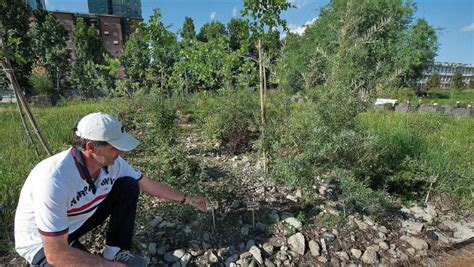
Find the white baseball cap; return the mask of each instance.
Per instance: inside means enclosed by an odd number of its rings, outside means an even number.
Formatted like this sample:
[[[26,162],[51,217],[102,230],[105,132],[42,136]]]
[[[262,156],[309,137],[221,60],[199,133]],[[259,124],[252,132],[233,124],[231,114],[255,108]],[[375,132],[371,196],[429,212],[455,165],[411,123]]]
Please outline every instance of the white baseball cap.
[[[133,137],[133,136],[126,132],[122,124],[114,117],[102,112],[88,114],[79,121],[75,134],[82,138],[94,141],[105,141],[117,149],[124,151],[128,151],[132,150],[138,146],[139,141]]]

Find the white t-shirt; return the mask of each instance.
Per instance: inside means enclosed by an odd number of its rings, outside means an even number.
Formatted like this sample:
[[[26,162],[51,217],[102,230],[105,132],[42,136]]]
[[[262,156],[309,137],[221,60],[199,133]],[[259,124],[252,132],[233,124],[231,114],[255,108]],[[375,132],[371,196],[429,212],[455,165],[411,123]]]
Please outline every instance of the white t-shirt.
[[[21,192],[15,216],[15,250],[30,263],[35,255],[43,246],[40,234],[50,236],[54,236],[74,232],[91,216],[110,191],[115,180],[120,177],[131,177],[138,180],[143,176],[140,172],[132,167],[122,158],[118,156],[113,165],[107,167],[107,173],[103,168],[95,182],[97,190],[95,194],[90,190],[87,182],[80,174],[75,159],[72,154],[72,148],[44,160],[34,167],[26,180]]]

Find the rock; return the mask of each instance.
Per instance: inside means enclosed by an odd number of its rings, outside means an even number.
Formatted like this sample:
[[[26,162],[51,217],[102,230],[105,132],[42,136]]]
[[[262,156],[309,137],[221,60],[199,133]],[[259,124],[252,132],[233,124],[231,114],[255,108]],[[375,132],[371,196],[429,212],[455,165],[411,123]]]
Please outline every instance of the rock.
[[[445,225],[454,231],[453,235],[454,241],[458,243],[470,239],[474,237],[474,222],[468,223],[456,222],[450,221],[452,220],[448,220],[443,222]]]
[[[364,215],[363,218],[364,222],[370,226],[374,226],[375,224],[369,217]]]
[[[327,263],[327,261],[328,261],[326,257],[322,256],[320,256],[316,259],[320,262],[323,263]]]
[[[278,222],[280,220],[280,216],[279,216],[277,211],[276,210],[272,210],[271,213],[271,218],[273,222]]]
[[[233,255],[227,258],[225,262],[225,266],[229,266],[231,264],[229,263],[233,263],[237,261],[238,259],[239,261],[239,255],[237,254],[233,254]]]
[[[298,201],[298,199],[294,196],[290,194],[286,196],[286,199],[288,199],[292,201],[297,203]]]
[[[258,231],[262,233],[264,233],[267,227],[267,225],[263,223],[259,222],[255,224],[255,226],[257,230]]]
[[[413,256],[416,254],[416,250],[413,248],[409,248],[405,251],[407,251],[407,253]]]
[[[320,186],[319,190],[318,190],[321,197],[324,197],[326,193],[326,189],[328,189],[324,186]]]
[[[295,197],[298,199],[301,199],[303,197],[303,193],[301,189],[297,189],[295,193]]]
[[[426,208],[424,210],[425,212],[433,217],[437,217],[438,215],[436,211],[434,206],[432,204],[428,203],[427,202]]]
[[[422,209],[422,208],[418,206],[415,206],[409,209],[409,210],[415,217],[416,218],[420,218],[427,222],[431,223],[433,220],[433,216],[427,212],[426,213],[426,209]],[[431,210],[430,212],[432,212]]]
[[[417,234],[421,233],[422,230],[424,226],[424,224],[422,223],[407,221],[403,221],[402,224],[402,228],[407,232],[411,234],[417,235]]]
[[[266,260],[265,258],[265,266],[268,267],[275,267],[275,265],[271,260],[267,258]]]
[[[176,226],[176,224],[175,223],[164,220],[157,226],[161,229],[162,228],[175,228]]]
[[[381,249],[386,250],[388,250],[390,248],[388,244],[385,242],[379,242],[378,245]]]
[[[360,259],[366,264],[376,264],[380,261],[378,261],[378,257],[377,252],[370,249],[366,249],[366,250],[363,254]]]
[[[282,212],[280,215],[281,220],[285,220],[285,219],[290,217],[294,217],[294,215],[292,213],[288,212]]]
[[[249,251],[252,255],[253,257],[259,264],[263,264],[263,258],[262,258],[260,249],[256,246],[255,245],[251,247]]]
[[[157,251],[156,250],[156,254],[160,255],[164,255],[166,252],[167,250],[168,252],[169,247],[168,245],[164,245],[160,247],[159,247]]]
[[[359,259],[361,257],[362,253],[363,252],[358,249],[352,249],[350,250],[351,254],[355,257],[353,258]]]
[[[169,252],[164,254],[164,260],[172,263],[177,261],[185,255],[185,250],[183,249],[179,249],[172,252]]]
[[[322,252],[322,253],[326,255],[327,254],[328,254],[326,242],[324,238],[321,238],[320,241]]]
[[[245,252],[240,254],[240,259],[247,259],[252,257],[252,254],[249,252]]]
[[[285,219],[284,218],[284,222],[285,222],[290,225],[294,228],[300,230],[302,225],[300,221],[299,221],[294,217],[289,217]]]
[[[238,209],[240,206],[240,202],[238,201],[233,201],[233,202],[230,207],[232,209]]]
[[[267,243],[270,244],[275,247],[283,247],[281,246],[285,245],[286,241],[283,237],[274,236],[269,239]]]
[[[350,261],[349,255],[345,252],[341,251],[343,252],[336,252],[336,254],[343,262],[347,262]]]
[[[216,255],[211,251],[210,251],[207,256],[208,260],[208,262],[213,263],[217,263],[219,260],[217,256],[218,255]]]
[[[207,249],[211,247],[211,245],[210,244],[206,242],[202,242],[202,247],[203,249]]]
[[[192,257],[189,253],[187,253],[180,259],[181,267],[183,267],[187,266],[187,265],[190,261]]]
[[[160,224],[163,220],[161,217],[158,216],[156,217],[150,222],[150,226],[153,228],[154,228]]]
[[[264,243],[263,245],[263,249],[266,253],[267,255],[271,256],[273,254],[274,246],[268,243]]]
[[[288,238],[288,243],[291,249],[300,255],[304,255],[305,251],[305,239],[302,233],[296,233]]]
[[[245,226],[241,228],[241,233],[243,236],[247,236],[249,233],[249,228]]]
[[[366,250],[371,250],[377,252],[379,252],[380,248],[378,245],[372,245],[368,247],[367,246]]]
[[[428,243],[425,241],[421,239],[414,237],[403,236],[399,238],[401,239],[400,240],[406,241],[408,243],[414,248],[417,250],[424,250],[429,248]]]
[[[384,234],[387,234],[388,233],[388,229],[384,226],[381,226],[378,228],[379,232],[380,232]]]
[[[327,242],[331,242],[335,240],[336,238],[336,236],[335,235],[331,233],[325,232],[324,234],[323,232],[323,237]]]
[[[207,233],[203,233],[202,238],[204,241],[208,242],[210,239],[210,235]]]
[[[314,240],[310,240],[308,244],[310,251],[313,256],[320,256],[320,248],[319,244],[315,241]]]
[[[256,242],[253,240],[248,240],[244,250],[248,250],[253,246],[255,246]]]
[[[427,237],[431,240],[436,241],[438,241],[439,237],[438,236],[434,230],[428,230],[426,233]]]
[[[360,230],[366,230],[368,229],[368,225],[364,222],[357,219],[354,219],[355,222]]]
[[[157,244],[155,243],[150,243],[148,247],[149,254],[153,256],[156,255],[157,251]]]

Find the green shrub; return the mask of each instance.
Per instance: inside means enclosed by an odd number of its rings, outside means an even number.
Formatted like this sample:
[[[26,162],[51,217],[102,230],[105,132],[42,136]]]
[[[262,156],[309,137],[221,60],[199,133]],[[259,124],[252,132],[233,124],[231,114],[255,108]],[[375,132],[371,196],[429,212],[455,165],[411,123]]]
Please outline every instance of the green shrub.
[[[208,140],[212,142],[220,142],[221,146],[225,148],[230,152],[234,154],[238,154],[247,148],[259,124],[258,109],[258,95],[252,90],[246,89],[235,91],[222,91],[216,94],[204,93],[197,94],[191,101],[190,108],[193,119],[196,124],[200,126]]]
[[[346,209],[350,213],[354,211],[381,218],[386,214],[389,208],[394,205],[387,192],[380,190],[372,190],[367,183],[360,179],[358,179],[346,171],[338,170],[336,172],[340,182],[343,197]]]
[[[352,129],[345,128],[335,131],[323,123],[315,109],[315,105],[311,103],[300,104],[292,103],[288,106],[288,111],[278,113],[270,108],[269,122],[267,128],[268,135],[264,145],[269,152],[272,178],[283,181],[288,185],[310,187],[314,182],[314,177],[336,168],[357,169],[370,159],[371,137],[367,135],[363,129],[359,127]],[[272,98],[272,105],[276,107],[281,106],[274,102],[283,100],[282,99]]]

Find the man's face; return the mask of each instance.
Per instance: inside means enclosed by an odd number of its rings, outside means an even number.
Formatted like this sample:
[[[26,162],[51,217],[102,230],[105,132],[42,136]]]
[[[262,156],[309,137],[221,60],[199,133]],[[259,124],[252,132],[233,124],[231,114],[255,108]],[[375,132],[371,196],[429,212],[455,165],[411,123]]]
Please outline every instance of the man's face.
[[[107,144],[107,145],[95,147],[94,150],[94,159],[103,167],[112,165],[117,158],[118,156],[122,156],[126,153],[125,152],[117,149],[109,144]]]

